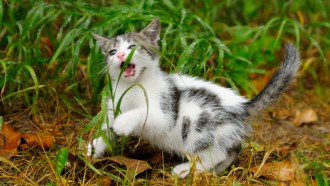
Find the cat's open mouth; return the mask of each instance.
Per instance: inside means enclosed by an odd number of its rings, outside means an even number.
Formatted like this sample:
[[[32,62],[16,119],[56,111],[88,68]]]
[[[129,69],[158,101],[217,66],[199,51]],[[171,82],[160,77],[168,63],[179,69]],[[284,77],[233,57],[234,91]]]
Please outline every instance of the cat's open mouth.
[[[137,66],[133,63],[129,63],[125,69],[124,69],[123,73],[124,77],[134,76],[135,74],[135,66]],[[124,64],[124,61],[123,61],[120,66],[120,68],[123,68]]]

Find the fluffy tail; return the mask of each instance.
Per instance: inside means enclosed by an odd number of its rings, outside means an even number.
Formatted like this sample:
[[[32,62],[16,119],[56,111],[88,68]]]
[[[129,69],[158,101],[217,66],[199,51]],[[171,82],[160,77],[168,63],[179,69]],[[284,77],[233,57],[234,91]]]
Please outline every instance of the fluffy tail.
[[[298,50],[292,43],[287,43],[285,46],[285,52],[286,54],[283,62],[281,66],[278,70],[273,76],[270,81],[263,89],[260,93],[251,99],[246,105],[247,111],[249,115],[253,115],[260,111],[268,106],[277,99],[286,88],[287,88],[294,78],[299,68],[301,63]]]

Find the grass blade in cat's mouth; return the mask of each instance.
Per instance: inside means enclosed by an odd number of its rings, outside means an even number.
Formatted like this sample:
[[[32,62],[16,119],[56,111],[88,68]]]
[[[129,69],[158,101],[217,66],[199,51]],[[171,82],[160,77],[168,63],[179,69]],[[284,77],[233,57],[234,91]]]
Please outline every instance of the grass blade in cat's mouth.
[[[124,77],[134,76],[135,74],[135,64],[133,63],[129,63],[124,70],[123,75],[124,73]],[[124,62],[122,62],[120,66],[120,68],[123,68],[124,64]]]

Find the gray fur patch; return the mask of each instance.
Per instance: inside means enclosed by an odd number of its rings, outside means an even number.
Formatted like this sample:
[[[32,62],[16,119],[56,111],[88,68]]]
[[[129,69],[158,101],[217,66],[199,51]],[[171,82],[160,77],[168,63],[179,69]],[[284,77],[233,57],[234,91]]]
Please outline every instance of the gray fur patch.
[[[200,139],[194,143],[194,147],[193,152],[196,153],[206,149],[210,147],[214,142],[214,137],[210,132],[209,134],[205,136],[206,137]]]
[[[169,87],[169,91],[165,93],[165,92],[161,94],[161,98],[160,105],[161,103],[161,108],[164,113],[169,115],[172,121],[172,125],[171,127],[172,129],[175,125],[176,124],[179,112],[179,108],[181,93],[178,89],[174,83],[172,79],[168,78],[167,80]]]
[[[201,113],[200,114],[197,121],[195,130],[198,132],[202,132],[202,130],[206,127],[208,126],[206,125],[212,125],[211,123],[213,122],[211,116],[208,112],[204,111]]]
[[[183,117],[182,126],[182,139],[184,143],[190,131],[191,120],[187,117]]]
[[[198,103],[201,108],[210,108],[215,111],[217,110],[221,110],[221,103],[219,97],[213,93],[209,91],[204,88],[198,88],[200,89],[194,88],[188,88],[184,90],[183,91],[184,96],[187,101],[192,101]]]

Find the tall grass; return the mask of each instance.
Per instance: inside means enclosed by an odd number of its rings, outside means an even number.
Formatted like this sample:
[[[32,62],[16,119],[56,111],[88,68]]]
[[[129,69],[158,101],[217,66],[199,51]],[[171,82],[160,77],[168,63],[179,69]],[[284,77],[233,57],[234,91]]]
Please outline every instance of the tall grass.
[[[257,91],[249,81],[250,73],[267,73],[265,69],[278,65],[278,55],[283,42],[292,41],[307,50],[316,49],[316,54],[324,63],[327,73],[326,52],[329,48],[329,28],[328,17],[329,3],[324,1],[275,1],[268,3],[264,3],[252,1],[199,1],[189,2],[181,1],[177,3],[169,0],[157,1],[129,1],[125,2],[89,1],[61,1],[57,3],[38,1],[4,1],[0,7],[1,41],[1,70],[0,87],[2,87],[2,102],[6,103],[21,99],[28,105],[35,104],[40,94],[44,96],[55,90],[59,94],[63,90],[80,99],[89,95],[88,99],[98,100],[98,95],[104,84],[103,78],[100,73],[104,67],[103,59],[91,36],[91,31],[101,34],[111,36],[140,29],[156,16],[160,17],[162,24],[162,38],[161,42],[162,66],[168,71],[187,73],[216,81],[220,79],[226,80],[221,82],[236,88],[238,87],[250,93]],[[68,97],[67,93],[61,96]]]

